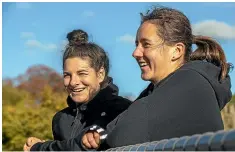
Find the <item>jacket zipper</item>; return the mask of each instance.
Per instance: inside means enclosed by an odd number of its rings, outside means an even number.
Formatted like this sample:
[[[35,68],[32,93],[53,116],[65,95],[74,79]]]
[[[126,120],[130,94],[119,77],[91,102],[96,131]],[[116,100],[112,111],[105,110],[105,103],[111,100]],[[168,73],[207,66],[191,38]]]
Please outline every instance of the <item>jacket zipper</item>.
[[[78,126],[78,120],[79,122],[78,118],[79,112],[79,108],[77,107],[76,115],[74,120],[71,125],[72,126],[73,126],[71,134],[71,138],[73,138],[75,135],[75,131],[78,129],[76,129]]]

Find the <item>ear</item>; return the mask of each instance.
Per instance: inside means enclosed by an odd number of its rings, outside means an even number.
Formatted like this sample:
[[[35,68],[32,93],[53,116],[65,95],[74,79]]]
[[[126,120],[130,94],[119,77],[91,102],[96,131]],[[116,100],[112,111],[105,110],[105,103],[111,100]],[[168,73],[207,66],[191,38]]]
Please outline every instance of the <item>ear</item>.
[[[185,45],[182,43],[176,43],[172,49],[171,52],[171,61],[175,61],[179,59],[184,56],[185,52]]]
[[[105,77],[105,71],[104,67],[101,67],[97,74],[99,83],[103,82]]]

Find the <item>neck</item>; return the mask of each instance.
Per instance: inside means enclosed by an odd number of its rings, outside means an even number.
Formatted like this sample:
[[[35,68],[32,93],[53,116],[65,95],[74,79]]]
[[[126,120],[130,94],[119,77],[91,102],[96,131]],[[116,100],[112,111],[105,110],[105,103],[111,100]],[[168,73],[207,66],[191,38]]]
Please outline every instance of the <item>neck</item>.
[[[179,69],[183,64],[183,63],[179,64],[175,64],[170,66],[171,67],[166,68],[167,70],[162,71],[162,74],[157,77],[155,77],[157,78],[151,81],[153,84],[157,84],[158,83],[162,80],[168,76],[172,73]]]

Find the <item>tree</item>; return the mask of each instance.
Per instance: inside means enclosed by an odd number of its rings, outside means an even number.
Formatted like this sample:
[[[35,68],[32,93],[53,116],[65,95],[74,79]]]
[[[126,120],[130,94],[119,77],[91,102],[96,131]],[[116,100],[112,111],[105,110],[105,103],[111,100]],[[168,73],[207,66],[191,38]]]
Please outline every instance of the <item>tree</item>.
[[[2,126],[3,134],[3,150],[22,150],[23,145],[28,137],[33,136],[40,138],[45,140],[52,139],[52,134],[51,125],[52,119],[55,113],[60,110],[66,107],[66,100],[67,96],[65,93],[61,94],[61,93],[52,92],[52,88],[50,86],[46,86],[40,94],[41,96],[41,102],[37,103],[28,93],[17,88],[6,86],[4,86],[3,89],[8,94],[4,94],[3,105],[3,122]]]
[[[23,145],[28,137],[33,136],[40,138],[45,140],[52,139],[52,132],[51,125],[52,119],[55,113],[60,110],[67,106],[66,101],[67,95],[64,91],[62,81],[62,77],[52,69],[48,67],[40,65],[36,65],[29,68],[26,73],[14,79],[5,79],[3,82],[2,92],[3,94],[3,108],[2,119],[3,117],[2,126],[2,133],[3,137],[2,142],[4,151],[14,150],[15,151],[22,150]]]
[[[25,73],[21,75],[18,76],[14,81],[15,84],[17,84],[17,88],[25,90],[29,92],[35,97],[38,98],[39,96],[39,92],[41,92],[47,84],[48,85],[49,85],[55,93],[56,92],[64,92],[63,80],[61,75],[59,75],[56,71],[51,68],[44,65],[34,65],[36,66],[29,67]]]
[[[232,98],[229,103],[225,106],[221,112],[222,118],[223,119],[224,127],[226,130],[230,129],[235,128],[235,93],[232,97]]]
[[[67,106],[66,101],[67,95],[64,91],[62,81],[62,77],[52,69],[46,66],[42,65],[31,66],[24,75],[19,76],[15,79],[7,79],[3,80],[2,93],[2,101],[3,105],[2,118],[3,118],[2,125],[2,141],[3,151],[18,151],[23,149],[23,145],[28,137],[33,136],[46,140],[52,139],[52,132],[51,125],[52,119],[55,113],[60,110]],[[235,95],[233,95],[230,103],[226,105],[222,112],[222,116],[224,123],[225,129],[235,128]],[[133,101],[135,98],[132,94],[128,93],[123,96]]]

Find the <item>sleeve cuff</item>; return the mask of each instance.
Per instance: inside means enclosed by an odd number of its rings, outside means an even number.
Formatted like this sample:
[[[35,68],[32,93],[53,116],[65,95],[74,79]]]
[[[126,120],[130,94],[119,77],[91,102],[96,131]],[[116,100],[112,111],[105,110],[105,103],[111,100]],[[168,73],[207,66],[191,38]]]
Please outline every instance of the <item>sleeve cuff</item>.
[[[83,132],[81,137],[82,137],[89,131],[95,131],[99,133],[100,135],[100,142],[99,146],[104,142],[107,137],[107,133],[106,130],[101,127],[97,125],[95,125],[85,128]],[[83,149],[83,150],[90,151],[96,151],[99,147],[95,149],[89,149],[85,147],[82,143],[82,139],[80,142],[81,146]]]
[[[44,143],[41,142],[39,142],[35,144],[31,147],[30,151],[40,151],[40,146]]]

